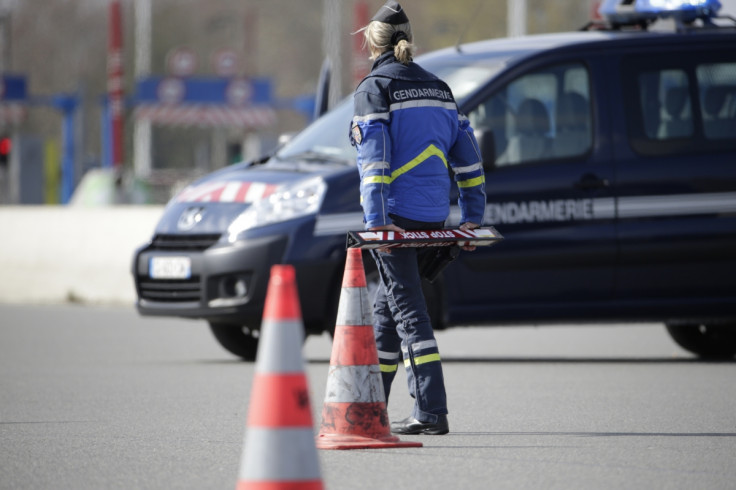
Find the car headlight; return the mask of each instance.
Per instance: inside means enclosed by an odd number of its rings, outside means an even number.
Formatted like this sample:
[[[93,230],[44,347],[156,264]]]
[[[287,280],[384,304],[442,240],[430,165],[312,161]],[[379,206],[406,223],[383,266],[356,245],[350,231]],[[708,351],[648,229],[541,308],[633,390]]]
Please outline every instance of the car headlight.
[[[327,186],[322,178],[318,177],[281,187],[269,196],[256,202],[236,218],[228,228],[228,238],[230,242],[235,241],[241,233],[247,230],[274,223],[293,219],[311,214],[315,214],[319,211]]]

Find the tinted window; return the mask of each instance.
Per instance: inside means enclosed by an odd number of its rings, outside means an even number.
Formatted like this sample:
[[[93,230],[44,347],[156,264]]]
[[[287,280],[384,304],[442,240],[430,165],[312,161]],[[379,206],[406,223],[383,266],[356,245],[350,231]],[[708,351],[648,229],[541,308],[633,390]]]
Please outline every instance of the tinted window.
[[[673,56],[669,55],[626,58],[623,67],[624,98],[629,137],[632,148],[639,153],[650,155],[668,155],[689,152],[732,150],[736,145],[736,53],[700,52],[686,52]]]
[[[544,160],[582,156],[590,150],[592,142],[591,108],[588,71],[583,65],[578,63],[554,66],[519,77],[494,94],[470,113],[469,118],[480,139],[488,139],[492,132],[493,146],[493,155],[487,155],[491,150],[484,144],[486,164],[491,157],[497,167]]]
[[[660,70],[645,71],[639,74],[638,88],[640,105],[644,122],[644,128],[647,138],[661,140],[690,137],[694,134],[689,85],[686,72],[682,70],[664,69]]]
[[[731,63],[723,63],[701,64],[696,67],[696,76],[699,87],[701,112],[705,137],[712,140],[731,139],[736,138],[736,62]]]

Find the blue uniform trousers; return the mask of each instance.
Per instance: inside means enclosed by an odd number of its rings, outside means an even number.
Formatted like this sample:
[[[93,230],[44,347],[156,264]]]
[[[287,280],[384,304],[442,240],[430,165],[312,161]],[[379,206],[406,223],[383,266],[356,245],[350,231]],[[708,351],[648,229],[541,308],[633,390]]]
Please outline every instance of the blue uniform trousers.
[[[392,382],[402,359],[406,369],[409,393],[415,400],[412,416],[422,422],[435,423],[438,415],[448,413],[442,368],[436,342],[421,287],[421,279],[418,268],[416,248],[393,248],[390,253],[372,250],[372,254],[377,266],[381,282],[376,293],[373,322],[384,389],[387,402]],[[443,223],[420,223],[392,216],[395,224],[405,229],[440,229]]]

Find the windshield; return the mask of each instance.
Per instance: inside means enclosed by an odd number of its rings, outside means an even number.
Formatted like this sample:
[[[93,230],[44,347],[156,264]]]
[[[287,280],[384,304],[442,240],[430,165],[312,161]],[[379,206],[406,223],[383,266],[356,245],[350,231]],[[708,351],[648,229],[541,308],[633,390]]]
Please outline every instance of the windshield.
[[[354,164],[356,151],[351,145],[349,139],[349,127],[353,114],[353,99],[352,95],[346,98],[330,111],[309,125],[282,148],[276,155],[279,160],[316,159],[321,155],[329,161],[343,161],[347,164]]]
[[[349,165],[354,165],[356,153],[349,140],[350,122],[353,116],[353,98],[352,93],[329,112],[311,124],[297,135],[276,154],[277,160],[298,160],[340,162]],[[499,71],[501,65],[485,63],[463,64],[449,64],[436,60],[424,63],[418,59],[420,65],[448,83],[459,105],[470,95],[487,82]]]
[[[458,104],[461,107],[465,99],[490,80],[503,66],[499,64],[467,64],[459,65],[439,64],[435,65],[435,63],[427,63],[422,65],[427,70],[433,73],[443,80],[449,85]]]

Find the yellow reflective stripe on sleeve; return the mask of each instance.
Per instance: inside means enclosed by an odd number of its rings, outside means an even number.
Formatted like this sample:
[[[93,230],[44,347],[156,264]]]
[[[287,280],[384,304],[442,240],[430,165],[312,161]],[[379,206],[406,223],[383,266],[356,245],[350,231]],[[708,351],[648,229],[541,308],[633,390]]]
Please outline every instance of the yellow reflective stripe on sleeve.
[[[475,178],[457,182],[458,187],[463,188],[473,187],[476,186],[484,184],[485,180],[484,181],[484,176],[480,176]]]
[[[375,184],[379,183],[390,184],[393,179],[389,176],[368,176],[363,179],[363,183],[366,184]]]
[[[431,362],[440,361],[440,357],[439,353],[435,353],[431,354],[420,356],[414,358],[415,365],[419,365]],[[404,362],[405,367],[410,367],[411,363],[410,359],[405,359]]]
[[[397,364],[391,365],[381,364],[379,365],[381,373],[382,372],[384,372],[388,373],[397,371],[398,366]]]

